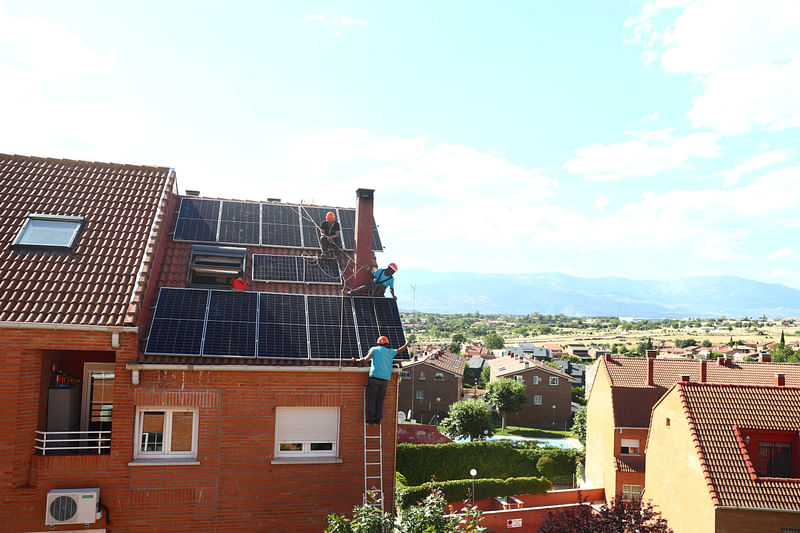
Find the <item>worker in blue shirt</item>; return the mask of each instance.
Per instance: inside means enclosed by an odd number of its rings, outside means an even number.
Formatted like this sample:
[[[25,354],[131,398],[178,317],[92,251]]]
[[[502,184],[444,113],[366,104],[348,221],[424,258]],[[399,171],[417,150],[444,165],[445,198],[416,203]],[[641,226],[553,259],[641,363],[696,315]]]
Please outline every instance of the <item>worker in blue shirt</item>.
[[[399,269],[395,263],[390,263],[386,268],[377,270],[372,273],[373,279],[370,283],[361,286],[347,293],[350,297],[361,294],[365,292],[370,296],[383,297],[385,293],[386,288],[390,289],[393,298],[397,299],[394,289],[394,281],[393,274]]]
[[[396,354],[406,350],[409,345],[408,341],[396,350],[388,347],[389,341],[386,336],[380,336],[377,340],[377,346],[371,347],[366,356],[355,360],[357,363],[370,361],[371,365],[366,390],[365,418],[367,424],[380,424],[381,420],[385,394],[388,383],[391,378],[392,362]]]

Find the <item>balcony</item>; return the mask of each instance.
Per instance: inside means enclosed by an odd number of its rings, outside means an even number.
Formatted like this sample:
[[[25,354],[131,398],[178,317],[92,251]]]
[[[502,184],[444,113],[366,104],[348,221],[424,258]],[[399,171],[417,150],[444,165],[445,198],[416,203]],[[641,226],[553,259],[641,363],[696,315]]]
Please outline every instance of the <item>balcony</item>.
[[[83,431],[42,431],[36,430],[35,447],[37,454],[42,456],[55,455],[94,454],[100,455],[110,453],[111,441],[111,430]]]

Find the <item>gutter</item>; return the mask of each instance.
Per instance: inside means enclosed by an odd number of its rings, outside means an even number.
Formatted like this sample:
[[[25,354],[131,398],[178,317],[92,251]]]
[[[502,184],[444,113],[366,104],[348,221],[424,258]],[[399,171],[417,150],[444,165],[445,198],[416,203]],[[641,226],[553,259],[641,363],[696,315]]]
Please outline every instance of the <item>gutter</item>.
[[[757,507],[730,506],[715,506],[714,509],[717,510],[728,510],[751,511],[776,512],[781,513],[789,513],[800,514],[800,510],[782,509],[761,508]]]
[[[313,366],[309,365],[305,366],[295,365],[289,366],[267,365],[263,366],[257,365],[228,364],[222,365],[184,364],[131,363],[127,363],[126,370],[163,370],[186,371],[223,371],[256,372],[289,372],[298,370],[300,371],[328,373],[369,373],[369,367],[337,367]],[[399,369],[393,369],[391,372],[395,374],[399,373]]]
[[[0,329],[23,329],[44,330],[48,329],[57,330],[86,331],[120,333],[139,333],[139,328],[135,326],[114,326],[92,325],[73,324],[51,323],[8,322],[0,322]]]

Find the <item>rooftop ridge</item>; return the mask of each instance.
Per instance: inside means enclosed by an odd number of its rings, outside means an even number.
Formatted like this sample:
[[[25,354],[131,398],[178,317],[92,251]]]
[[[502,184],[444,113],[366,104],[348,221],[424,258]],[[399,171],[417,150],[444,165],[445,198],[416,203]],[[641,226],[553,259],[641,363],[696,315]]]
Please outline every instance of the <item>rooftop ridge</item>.
[[[0,153],[0,159],[11,159],[19,161],[34,161],[54,163],[79,165],[86,166],[99,166],[136,169],[146,169],[162,171],[171,171],[174,167],[165,166],[143,165],[109,162],[80,160],[64,158],[58,158],[35,156],[27,156],[19,154],[10,154]]]

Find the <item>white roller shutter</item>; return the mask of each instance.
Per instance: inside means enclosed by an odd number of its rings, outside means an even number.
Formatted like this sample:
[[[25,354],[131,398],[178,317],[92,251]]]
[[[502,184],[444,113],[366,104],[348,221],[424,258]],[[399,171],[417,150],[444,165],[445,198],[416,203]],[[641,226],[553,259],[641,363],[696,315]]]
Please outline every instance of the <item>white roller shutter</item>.
[[[630,439],[621,439],[621,446],[623,447],[634,448],[639,448],[640,444],[640,440]]]
[[[339,407],[277,407],[276,412],[276,451],[281,443],[313,443],[338,442],[339,426]],[[333,451],[337,449],[336,444]]]

